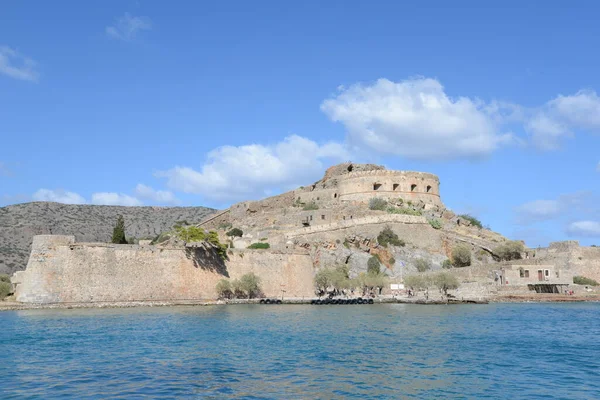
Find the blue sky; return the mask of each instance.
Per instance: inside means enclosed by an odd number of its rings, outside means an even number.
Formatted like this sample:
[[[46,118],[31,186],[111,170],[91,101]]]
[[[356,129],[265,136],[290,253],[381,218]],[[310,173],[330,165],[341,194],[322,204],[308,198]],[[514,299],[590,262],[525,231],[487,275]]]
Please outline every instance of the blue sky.
[[[238,201],[264,197],[317,180],[328,165],[346,160],[381,163],[392,169],[428,171],[440,175],[443,202],[456,212],[469,212],[498,232],[536,247],[555,240],[577,239],[583,244],[600,243],[600,84],[598,43],[600,6],[594,2],[515,2],[445,1],[401,2],[313,1],[291,2],[269,1],[167,2],[149,1],[57,2],[5,1],[0,7],[0,206],[40,199],[74,203],[142,205],[201,205],[221,208]]]

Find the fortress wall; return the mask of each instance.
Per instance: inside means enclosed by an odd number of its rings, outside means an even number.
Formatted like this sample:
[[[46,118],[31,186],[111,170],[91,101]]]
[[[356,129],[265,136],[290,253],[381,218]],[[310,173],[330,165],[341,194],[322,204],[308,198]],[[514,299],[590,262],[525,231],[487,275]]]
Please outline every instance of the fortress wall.
[[[567,270],[571,272],[576,276],[584,276],[600,282],[600,248],[588,247],[580,247],[576,241],[566,241],[562,242],[554,242],[546,249],[537,249],[530,252],[528,259],[514,261],[510,264],[534,265],[551,264],[562,270]],[[532,256],[535,251],[535,257]]]
[[[285,234],[286,238],[291,238],[324,232],[333,231],[371,224],[393,223],[412,224],[425,224],[429,225],[426,218],[421,216],[415,216],[399,214],[387,214],[383,215],[379,215],[359,218],[348,219],[328,224],[324,224],[302,228],[290,231]]]
[[[198,225],[207,230],[211,230],[216,229],[221,225],[231,222],[231,216],[230,209],[226,209],[218,212],[212,215],[208,218],[203,221]]]
[[[343,241],[345,237],[357,236],[362,237],[375,237],[387,226],[391,227],[394,232],[409,246],[413,243],[418,243],[419,247],[429,252],[444,255],[443,250],[442,232],[432,228],[424,217],[392,214],[373,216],[343,221],[336,223],[308,227],[295,230],[286,234],[286,240],[309,240],[313,242],[330,242]]]
[[[588,247],[579,247],[571,252],[569,259],[569,266],[574,275],[584,276],[600,282],[600,248]]]
[[[338,185],[339,191],[339,198],[343,201],[368,201],[371,197],[394,198],[402,198],[406,200],[416,201],[421,200],[428,204],[443,205],[440,198],[439,191],[439,180],[435,175],[422,173],[406,173],[394,171],[368,171],[370,172],[350,173],[347,178],[340,180]]]
[[[385,227],[389,226],[398,237],[406,242],[406,254],[409,255],[414,251],[412,245],[418,243],[418,248],[430,253],[445,257],[443,250],[442,232],[434,229],[428,224],[411,224],[390,222],[384,225],[378,224],[369,224],[350,226],[342,229],[316,232],[291,238],[301,244],[303,240],[313,242],[335,243],[339,246],[343,246],[342,242],[347,238],[355,236],[362,238],[376,238]]]
[[[249,271],[255,272],[263,281],[262,288],[267,296],[280,296],[283,284],[287,291],[286,296],[309,296],[313,295],[312,282],[313,266],[308,253],[286,253],[260,250],[246,251],[241,255],[233,251],[225,266],[203,249],[160,248],[153,246],[99,244],[74,244],[74,237],[61,237],[35,236],[32,248],[32,252],[27,268],[20,278],[16,291],[17,301],[39,303],[74,302],[113,302],[143,300],[196,300],[216,298],[215,284],[227,275],[234,280]]]
[[[227,268],[232,279],[236,279],[249,272],[253,272],[261,278],[261,286],[267,297],[281,297],[281,289],[285,290],[284,297],[314,297],[314,287],[313,282],[314,272],[312,260],[307,252],[271,252],[263,250],[234,250],[229,256],[230,261],[227,262]]]
[[[329,203],[338,201],[339,194],[337,189],[333,188],[334,189],[315,189],[314,191],[304,192],[300,192],[296,194],[296,199],[300,199],[300,202],[305,203],[310,203],[312,200],[318,204]]]

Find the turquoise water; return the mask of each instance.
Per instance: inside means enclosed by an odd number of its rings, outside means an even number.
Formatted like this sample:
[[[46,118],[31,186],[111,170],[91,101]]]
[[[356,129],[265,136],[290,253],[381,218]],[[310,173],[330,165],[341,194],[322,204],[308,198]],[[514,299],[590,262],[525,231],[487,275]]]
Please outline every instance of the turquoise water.
[[[96,399],[105,398],[307,399],[356,398],[519,398],[600,399],[600,304],[575,304],[513,304],[422,306],[417,305],[307,306],[246,305],[242,306],[21,311],[0,313],[0,346],[2,358],[0,365],[0,399],[29,398],[49,399],[56,398]]]

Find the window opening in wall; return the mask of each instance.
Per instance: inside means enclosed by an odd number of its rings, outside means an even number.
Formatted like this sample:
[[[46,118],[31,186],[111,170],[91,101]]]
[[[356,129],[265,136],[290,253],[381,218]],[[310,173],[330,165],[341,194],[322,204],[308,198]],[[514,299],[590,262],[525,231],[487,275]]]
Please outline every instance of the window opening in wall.
[[[311,222],[313,220],[313,216],[311,214],[310,218]]]
[[[542,281],[544,280],[543,271],[544,270],[539,270],[537,271],[538,273],[538,281]]]
[[[325,220],[325,215],[321,215],[321,219],[324,220]]]
[[[337,198],[338,195],[336,194],[338,193],[334,193],[334,198]]]
[[[556,278],[559,278],[559,271],[554,272],[556,273]]]
[[[398,189],[399,185],[400,184],[395,183],[394,185],[393,183],[393,191],[396,191]]]
[[[320,197],[317,197],[317,200],[320,200]]]
[[[426,188],[426,192],[429,193],[431,192],[431,189],[432,187],[428,185]]]
[[[524,272],[524,276],[525,278],[529,278],[529,270],[525,270]]]
[[[343,220],[347,219],[345,218],[347,217],[343,216]]]
[[[412,184],[411,187],[411,192],[416,190],[417,185],[416,184]]]
[[[351,214],[350,219],[352,219],[353,218]]]
[[[351,164],[347,167],[347,171],[350,172],[352,172],[353,168],[353,165]]]
[[[549,275],[549,270],[545,270],[545,276],[548,277]]]
[[[373,190],[375,190],[375,191],[380,189],[382,185],[383,184],[375,183],[373,186]]]

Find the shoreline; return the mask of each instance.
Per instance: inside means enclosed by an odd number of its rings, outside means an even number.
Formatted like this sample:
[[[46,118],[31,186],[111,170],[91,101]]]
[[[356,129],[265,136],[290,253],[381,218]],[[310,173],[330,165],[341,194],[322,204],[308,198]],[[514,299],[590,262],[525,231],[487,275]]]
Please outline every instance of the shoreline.
[[[297,305],[301,304],[319,306],[335,305],[358,306],[385,304],[443,305],[468,304],[482,305],[492,303],[562,303],[585,302],[600,302],[600,296],[580,296],[546,295],[537,296],[529,295],[523,296],[510,295],[483,299],[481,298],[451,299],[443,300],[439,299],[409,298],[373,298],[373,304],[313,304],[319,298],[301,299],[284,299],[281,303],[262,304],[260,299],[212,300],[173,300],[104,302],[68,303],[21,303],[13,301],[0,301],[0,312],[5,311],[36,310],[69,309],[121,308],[152,307],[201,306],[238,305],[254,304],[268,306]]]

